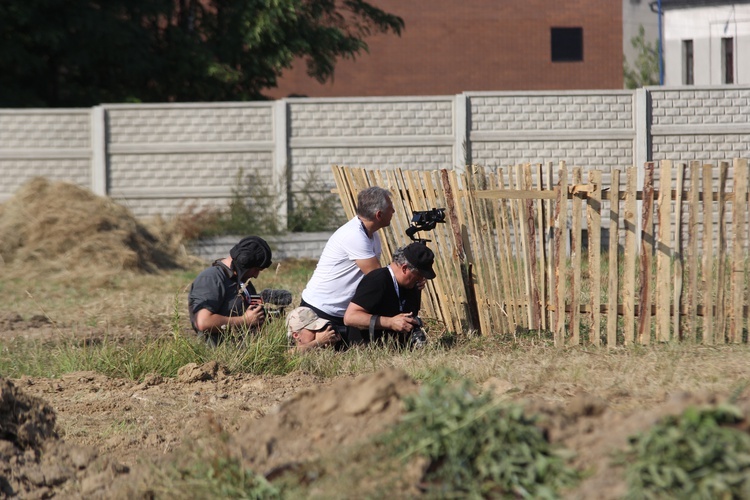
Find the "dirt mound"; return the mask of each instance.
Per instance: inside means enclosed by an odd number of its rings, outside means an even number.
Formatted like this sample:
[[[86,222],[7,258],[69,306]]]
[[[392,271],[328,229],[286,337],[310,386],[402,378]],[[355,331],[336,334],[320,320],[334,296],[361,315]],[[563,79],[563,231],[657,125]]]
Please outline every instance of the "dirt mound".
[[[250,422],[234,436],[233,442],[241,451],[245,466],[267,476],[273,476],[273,471],[291,468],[300,463],[314,461],[321,456],[357,443],[363,442],[370,437],[380,433],[397,422],[403,411],[401,400],[406,395],[416,391],[417,385],[405,372],[398,370],[387,370],[351,379],[340,380],[328,387],[316,387],[299,392],[258,421]]]
[[[111,464],[105,460],[98,460],[96,451],[87,447],[68,445],[58,437],[56,426],[56,415],[52,408],[41,399],[27,395],[14,386],[12,382],[0,378],[0,495],[40,498],[45,498],[60,494],[79,497],[94,495],[105,488],[117,475],[129,472],[126,467]]]
[[[25,276],[64,272],[76,274],[108,273],[112,274],[127,271],[146,273],[183,266],[176,256],[180,253],[163,241],[135,219],[129,210],[107,198],[97,196],[88,190],[69,183],[52,181],[39,177],[31,180],[21,187],[12,198],[0,206],[0,264],[7,272]]]

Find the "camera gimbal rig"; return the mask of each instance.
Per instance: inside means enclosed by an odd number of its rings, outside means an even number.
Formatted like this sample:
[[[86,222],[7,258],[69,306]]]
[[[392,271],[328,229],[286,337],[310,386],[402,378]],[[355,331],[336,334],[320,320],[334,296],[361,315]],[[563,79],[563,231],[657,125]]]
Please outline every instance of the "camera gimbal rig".
[[[445,208],[434,208],[426,211],[414,211],[411,220],[411,226],[404,232],[414,241],[425,243],[431,241],[431,240],[414,237],[418,231],[426,231],[433,230],[438,223],[445,223]]]

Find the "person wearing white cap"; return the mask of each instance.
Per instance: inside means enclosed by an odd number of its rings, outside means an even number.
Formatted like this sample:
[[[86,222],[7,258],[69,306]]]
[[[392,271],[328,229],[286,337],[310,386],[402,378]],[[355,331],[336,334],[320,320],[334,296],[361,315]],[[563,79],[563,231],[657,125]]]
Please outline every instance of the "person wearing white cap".
[[[313,310],[307,307],[298,307],[289,313],[286,320],[287,328],[287,335],[291,348],[299,352],[303,352],[312,348],[333,346],[342,339],[334,330],[329,320],[318,317]]]

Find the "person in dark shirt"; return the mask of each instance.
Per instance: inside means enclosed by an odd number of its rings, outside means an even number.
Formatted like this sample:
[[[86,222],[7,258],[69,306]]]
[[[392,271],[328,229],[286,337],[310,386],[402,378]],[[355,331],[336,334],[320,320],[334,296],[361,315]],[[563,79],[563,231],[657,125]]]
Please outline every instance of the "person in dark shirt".
[[[363,343],[391,337],[400,345],[406,345],[413,330],[421,326],[418,316],[421,304],[421,290],[424,286],[425,281],[436,277],[433,270],[434,254],[423,242],[416,242],[400,248],[394,253],[392,261],[388,266],[372,271],[363,277],[344,315],[344,322],[349,328],[350,343],[357,343],[357,339],[352,339],[354,328],[359,331]]]
[[[244,327],[250,329],[257,329],[265,322],[265,313],[262,302],[249,279],[258,277],[259,273],[271,265],[272,252],[266,241],[256,235],[241,239],[230,251],[229,256],[218,260],[198,275],[192,284],[188,296],[188,306],[191,323],[195,331],[209,343],[216,345],[222,341],[227,331],[233,327]]]

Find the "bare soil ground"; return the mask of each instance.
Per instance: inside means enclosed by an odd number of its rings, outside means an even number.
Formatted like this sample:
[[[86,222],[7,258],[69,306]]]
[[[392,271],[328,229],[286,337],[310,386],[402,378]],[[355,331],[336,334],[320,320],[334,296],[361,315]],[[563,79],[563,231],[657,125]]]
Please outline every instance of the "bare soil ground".
[[[70,372],[58,378],[30,377],[0,378],[0,495],[27,498],[129,498],[172,497],[169,491],[155,490],[153,485],[161,464],[180,456],[190,444],[212,442],[271,480],[285,475],[307,485],[308,496],[348,498],[383,495],[377,478],[396,482],[399,497],[417,497],[424,464],[416,459],[404,465],[393,463],[397,476],[374,475],[367,440],[392,426],[402,413],[402,399],[419,388],[414,375],[425,369],[421,360],[394,356],[393,361],[357,376],[318,377],[299,371],[281,377],[229,373],[216,363],[185,365],[174,379],[151,374],[141,381],[109,377],[93,372]],[[730,348],[695,346],[691,349],[645,348],[635,351],[559,350],[531,342],[523,348],[499,346],[497,351],[463,349],[451,354],[426,356],[424,363],[445,362],[477,382],[481,389],[524,405],[529,411],[539,415],[551,441],[575,452],[574,464],[588,475],[567,497],[593,499],[620,498],[625,492],[624,471],[612,454],[626,447],[628,437],[653,425],[661,416],[681,413],[687,406],[725,401],[734,392],[746,415],[750,415],[750,360],[746,346]],[[168,245],[153,239],[118,208],[107,222],[90,223],[96,214],[106,214],[99,201],[66,186],[40,183],[21,195],[25,203],[0,205],[0,247],[4,273],[37,276],[31,268],[41,267],[46,277],[62,284],[92,270],[92,256],[74,242],[88,240],[88,231],[111,251],[102,266],[116,274],[128,268],[148,275],[181,264],[169,259]],[[162,334],[168,311],[135,329],[130,321],[92,322],[86,329],[61,312],[59,321],[39,311],[36,300],[17,300],[0,314],[0,341],[21,337],[41,342],[80,335],[92,339]],[[77,235],[65,244],[50,243],[56,231],[50,229],[45,240],[8,213],[33,210],[36,221],[66,220],[61,207],[38,193],[55,193],[56,198],[79,200],[89,217],[60,233]],[[113,282],[113,273],[101,276],[102,295]],[[169,303],[169,294],[159,290],[152,304]],[[129,229],[120,231],[116,216],[123,217]],[[4,236],[14,230],[15,247]],[[118,244],[103,237],[116,232]],[[120,244],[129,258],[116,253]],[[76,261],[88,263],[82,271]],[[118,295],[112,300],[128,302]]]

